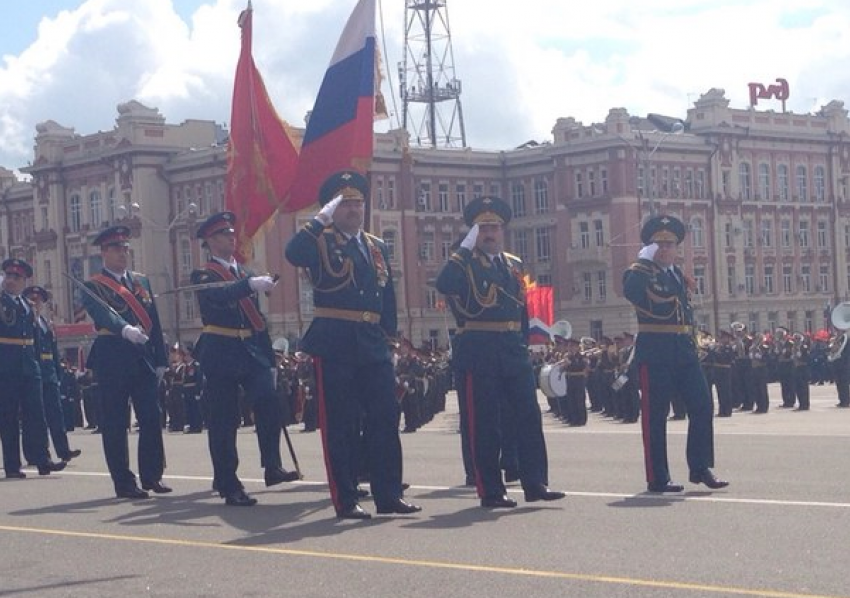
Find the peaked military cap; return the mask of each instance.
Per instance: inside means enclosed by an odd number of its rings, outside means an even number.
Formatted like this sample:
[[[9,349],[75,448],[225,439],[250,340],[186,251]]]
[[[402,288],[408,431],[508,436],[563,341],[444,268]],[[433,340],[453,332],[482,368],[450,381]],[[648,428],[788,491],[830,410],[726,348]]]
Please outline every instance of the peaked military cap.
[[[646,245],[656,242],[663,241],[672,241],[677,243],[681,243],[685,235],[685,227],[681,220],[669,215],[659,215],[648,220],[643,226],[641,232],[641,241]]]
[[[369,183],[365,176],[355,171],[349,170],[345,170],[333,174],[325,180],[320,189],[318,198],[320,205],[324,206],[337,196],[347,190],[353,190],[359,192],[362,196],[364,200],[369,196]]]
[[[117,225],[105,229],[96,236],[91,245],[100,246],[102,249],[112,245],[116,245],[129,246],[130,234],[130,230],[127,226]]]
[[[229,211],[223,211],[212,215],[203,222],[199,227],[196,233],[196,237],[200,239],[206,239],[215,234],[223,231],[232,233],[235,232],[234,226],[236,221],[236,217],[234,213]]]
[[[510,220],[512,216],[512,212],[510,206],[503,200],[497,197],[491,196],[484,196],[472,200],[464,209],[464,220],[467,226],[471,227],[476,224],[499,224],[506,225]]]
[[[50,300],[51,296],[50,292],[42,287],[37,285],[32,285],[34,286],[29,286],[24,289],[22,294],[26,297],[29,298],[33,296],[39,296],[44,303]]]
[[[6,273],[14,273],[26,278],[31,278],[33,275],[33,269],[26,261],[16,258],[10,258],[2,262],[2,270]]]

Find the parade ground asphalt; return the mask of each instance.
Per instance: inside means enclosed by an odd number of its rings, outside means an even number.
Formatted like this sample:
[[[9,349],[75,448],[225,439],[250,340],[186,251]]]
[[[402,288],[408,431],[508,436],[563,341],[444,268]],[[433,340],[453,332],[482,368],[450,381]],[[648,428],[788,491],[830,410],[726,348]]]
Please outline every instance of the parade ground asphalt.
[[[376,516],[368,521],[337,521],[329,499],[319,435],[289,428],[304,477],[303,481],[265,488],[253,429],[239,430],[240,477],[259,504],[251,508],[228,507],[211,490],[211,467],[205,435],[166,434],[167,471],[164,480],[175,492],[137,501],[115,499],[105,466],[99,437],[81,429],[70,434],[71,446],[84,452],[62,472],[42,477],[28,467],[26,480],[0,480],[0,597],[115,597],[119,596],[230,597],[508,597],[569,596],[598,598],[753,596],[801,598],[850,596],[850,409],[838,409],[833,385],[813,386],[810,412],[779,410],[779,387],[770,386],[771,406],[768,414],[735,413],[731,418],[715,418],[716,473],[732,485],[716,492],[689,483],[684,455],[687,421],[668,422],[670,472],[686,491],[677,495],[646,494],[640,424],[622,424],[591,413],[586,428],[570,428],[544,413],[552,488],[568,492],[564,501],[525,503],[519,484],[509,484],[509,493],[520,505],[510,510],[483,510],[472,488],[464,487],[455,395],[449,394],[447,411],[416,433],[402,435],[407,499],[424,508],[412,516]],[[285,467],[293,468],[282,441]],[[361,504],[374,514],[371,498]]]

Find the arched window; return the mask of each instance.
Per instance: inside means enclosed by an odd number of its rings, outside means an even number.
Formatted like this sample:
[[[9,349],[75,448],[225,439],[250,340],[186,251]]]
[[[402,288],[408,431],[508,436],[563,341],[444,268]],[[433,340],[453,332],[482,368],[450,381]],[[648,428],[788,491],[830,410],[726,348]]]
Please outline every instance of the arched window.
[[[739,173],[740,195],[743,200],[748,200],[752,199],[752,188],[751,167],[749,163],[745,162],[741,162],[739,166]]]
[[[770,177],[770,168],[768,164],[764,163],[759,164],[758,185],[758,198],[762,200],[771,200]]]
[[[814,170],[814,197],[815,201],[821,203],[825,201],[825,170],[823,166],[816,166]]]
[[[796,169],[796,184],[795,188],[796,194],[800,201],[808,201],[807,182],[807,172],[805,166],[799,165]]]
[[[89,197],[90,223],[93,228],[100,228],[103,221],[102,206],[101,197],[99,191],[94,190],[90,192]]]
[[[70,197],[69,204],[69,227],[72,232],[76,232],[80,231],[82,224],[82,210],[81,199],[78,194],[74,194]]]

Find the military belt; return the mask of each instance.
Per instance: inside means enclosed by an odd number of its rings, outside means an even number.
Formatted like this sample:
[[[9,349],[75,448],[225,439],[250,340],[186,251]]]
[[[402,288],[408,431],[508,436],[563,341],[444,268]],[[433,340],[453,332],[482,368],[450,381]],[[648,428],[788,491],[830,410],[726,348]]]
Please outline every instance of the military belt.
[[[381,316],[378,312],[362,311],[322,307],[315,307],[314,316],[318,317],[357,322],[379,323]]]
[[[520,331],[522,328],[521,322],[517,321],[467,321],[464,326],[464,329],[468,331],[493,332],[503,332]]]
[[[254,333],[254,329],[244,328],[230,328],[212,325],[206,325],[202,328],[202,332],[205,333],[239,339],[243,340],[252,337]]]
[[[41,353],[40,358],[41,360],[46,361],[52,361],[53,359],[53,354],[51,353]]]
[[[686,325],[659,324],[638,323],[638,332],[669,334],[692,334],[692,326]]]
[[[583,377],[585,376],[585,372],[567,372],[565,373],[567,377]]]
[[[0,337],[0,344],[22,346],[29,346],[34,345],[34,340],[26,338],[16,338]]]
[[[101,328],[97,330],[97,334],[100,336],[110,335],[114,335],[114,333],[113,332],[109,330],[104,328]]]
[[[730,364],[725,364],[715,363],[710,366],[711,367],[726,368],[730,368],[733,366]]]

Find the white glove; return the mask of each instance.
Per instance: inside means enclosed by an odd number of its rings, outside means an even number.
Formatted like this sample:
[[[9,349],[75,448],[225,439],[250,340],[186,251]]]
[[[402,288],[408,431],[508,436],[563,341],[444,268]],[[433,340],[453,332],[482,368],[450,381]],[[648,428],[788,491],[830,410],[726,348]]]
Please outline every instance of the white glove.
[[[155,372],[157,377],[157,382],[159,385],[162,381],[165,373],[167,369],[165,366],[160,366],[155,368]]]
[[[342,195],[339,195],[322,207],[320,211],[316,214],[315,218],[325,226],[331,225],[333,214],[342,200]]]
[[[276,286],[277,282],[270,276],[257,276],[249,278],[249,287],[255,292],[268,292]]]
[[[148,342],[149,338],[142,330],[140,327],[136,326],[125,325],[121,333],[123,338],[134,344],[142,345]]]
[[[652,261],[654,258],[654,256],[658,249],[657,243],[651,243],[651,244],[644,246],[640,251],[638,255],[638,259],[646,259]]]
[[[477,239],[479,232],[479,224],[474,224],[465,237],[461,243],[460,246],[467,249],[471,251],[473,250],[476,244]]]

